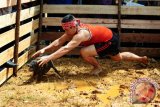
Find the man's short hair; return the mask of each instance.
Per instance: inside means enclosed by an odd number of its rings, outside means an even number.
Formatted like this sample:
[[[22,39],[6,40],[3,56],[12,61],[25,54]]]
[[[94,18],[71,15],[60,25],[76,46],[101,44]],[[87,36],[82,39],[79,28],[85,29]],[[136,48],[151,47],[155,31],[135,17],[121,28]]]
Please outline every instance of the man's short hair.
[[[70,14],[69,14],[65,16],[64,16],[61,22],[64,23],[72,21],[72,20],[76,18],[72,15]]]

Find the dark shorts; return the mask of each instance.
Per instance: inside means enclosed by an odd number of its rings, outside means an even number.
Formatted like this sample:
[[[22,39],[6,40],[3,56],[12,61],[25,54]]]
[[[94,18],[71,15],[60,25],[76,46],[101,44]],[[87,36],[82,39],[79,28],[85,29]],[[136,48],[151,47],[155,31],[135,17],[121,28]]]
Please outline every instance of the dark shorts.
[[[110,55],[112,55],[113,56],[118,54],[119,52],[119,39],[117,35],[115,34],[114,33],[112,39],[106,42],[98,43],[94,44],[94,45],[99,56],[100,57],[104,57]]]

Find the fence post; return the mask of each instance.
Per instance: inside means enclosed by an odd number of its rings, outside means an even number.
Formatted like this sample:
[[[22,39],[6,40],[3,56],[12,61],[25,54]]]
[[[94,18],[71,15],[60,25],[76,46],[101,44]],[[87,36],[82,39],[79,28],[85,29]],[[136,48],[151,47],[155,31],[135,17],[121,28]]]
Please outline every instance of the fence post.
[[[118,26],[117,24],[118,29],[119,43],[119,47],[120,49],[121,37],[121,8],[122,0],[118,0]]]
[[[14,54],[14,63],[16,63],[17,65],[18,61],[18,51],[19,43],[19,39],[20,25],[20,20],[21,6],[21,0],[17,0],[17,7],[16,20],[15,33],[15,41]],[[17,76],[16,72],[17,74],[17,66],[13,68],[13,75],[16,76]]]
[[[43,11],[43,0],[40,0],[40,8],[39,21],[39,25],[38,38],[37,42],[36,51],[40,49],[40,37],[42,33],[42,25]]]

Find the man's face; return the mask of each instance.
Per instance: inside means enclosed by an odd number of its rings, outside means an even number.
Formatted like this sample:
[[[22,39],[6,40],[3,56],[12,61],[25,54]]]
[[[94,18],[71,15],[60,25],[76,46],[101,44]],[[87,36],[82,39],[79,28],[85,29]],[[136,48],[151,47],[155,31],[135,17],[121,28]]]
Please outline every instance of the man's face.
[[[69,35],[74,35],[76,33],[77,29],[77,21],[76,20],[72,20],[72,21],[64,23],[62,23],[62,27],[66,34]]]
[[[65,33],[68,35],[74,35],[76,32],[76,26],[72,26],[72,27],[67,28],[69,29],[64,29]]]

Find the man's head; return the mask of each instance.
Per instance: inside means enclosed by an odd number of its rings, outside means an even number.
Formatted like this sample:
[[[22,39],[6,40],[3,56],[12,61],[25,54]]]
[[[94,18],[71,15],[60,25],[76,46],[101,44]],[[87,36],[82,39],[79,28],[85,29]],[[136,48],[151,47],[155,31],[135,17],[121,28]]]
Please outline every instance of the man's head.
[[[77,29],[76,27],[79,25],[80,21],[76,19],[73,15],[69,14],[65,16],[62,20],[62,22],[61,20],[63,31],[64,29],[67,34],[71,34],[72,35],[73,33],[74,35]]]
[[[73,15],[69,14],[65,16],[64,16],[61,22],[64,23],[69,22],[74,20],[75,18]]]

